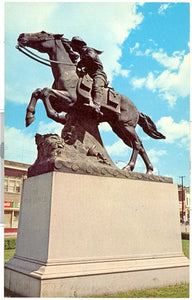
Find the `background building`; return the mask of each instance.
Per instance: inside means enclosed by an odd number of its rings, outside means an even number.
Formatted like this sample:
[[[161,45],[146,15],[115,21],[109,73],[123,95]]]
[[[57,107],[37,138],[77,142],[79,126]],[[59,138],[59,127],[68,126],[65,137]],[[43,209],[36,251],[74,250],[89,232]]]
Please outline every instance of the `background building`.
[[[28,167],[31,165],[11,161],[5,160],[4,163],[4,229],[5,235],[7,234],[12,235],[10,234],[14,234],[17,232],[19,213],[20,203],[21,199],[21,195],[23,183],[23,179],[27,177],[27,173]]]
[[[19,213],[23,181],[27,176],[27,171],[30,166],[31,165],[12,161],[5,160],[4,163],[4,229],[5,235],[16,235],[18,226]],[[180,219],[181,225],[188,225],[187,229],[182,227],[182,231],[189,231],[190,215],[190,188],[179,185],[178,188],[179,201],[180,213]]]
[[[189,224],[190,222],[190,188],[188,187],[184,187],[180,185],[178,187],[179,198],[180,216],[180,222],[182,223]]]

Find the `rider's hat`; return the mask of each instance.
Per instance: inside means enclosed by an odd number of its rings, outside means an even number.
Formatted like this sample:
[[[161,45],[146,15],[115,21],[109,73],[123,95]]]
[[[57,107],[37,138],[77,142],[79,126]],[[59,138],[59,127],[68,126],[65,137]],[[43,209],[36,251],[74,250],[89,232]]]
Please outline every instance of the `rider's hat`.
[[[71,43],[72,47],[73,45],[80,46],[86,46],[87,45],[85,41],[81,38],[78,36],[76,36],[72,38]]]

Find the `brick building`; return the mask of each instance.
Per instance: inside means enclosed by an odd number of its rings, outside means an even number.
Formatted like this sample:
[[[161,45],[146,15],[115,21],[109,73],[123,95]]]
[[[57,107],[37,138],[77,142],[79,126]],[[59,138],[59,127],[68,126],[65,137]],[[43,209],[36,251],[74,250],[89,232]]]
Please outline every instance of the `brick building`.
[[[20,203],[21,199],[21,195],[23,183],[23,179],[27,177],[27,171],[30,166],[31,165],[12,161],[5,160],[4,163],[4,229],[5,235],[10,234],[8,235],[16,234],[18,225],[19,213]],[[184,222],[189,224],[190,218],[190,191],[189,187],[183,187],[179,185],[178,188],[179,199],[180,215],[180,221],[184,220]]]
[[[5,160],[4,163],[4,232],[8,234],[12,234],[17,232],[20,205],[22,188],[23,184],[23,179],[27,177],[27,173],[28,167],[31,165]]]
[[[190,188],[188,187],[183,187],[179,185],[178,188],[179,198],[180,216],[180,221],[181,223],[185,223],[189,224],[190,222]]]

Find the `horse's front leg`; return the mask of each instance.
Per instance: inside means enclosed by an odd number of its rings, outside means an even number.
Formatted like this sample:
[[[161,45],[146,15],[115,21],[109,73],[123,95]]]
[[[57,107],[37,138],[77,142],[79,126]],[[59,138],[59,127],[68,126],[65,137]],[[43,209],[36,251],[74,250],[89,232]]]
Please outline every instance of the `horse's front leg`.
[[[47,115],[50,118],[57,122],[62,123],[60,124],[65,124],[66,122],[65,116],[63,115],[61,115],[54,109],[53,108],[50,101],[50,97],[54,97],[56,101],[58,100],[58,96],[53,93],[51,89],[47,88],[44,88],[41,93],[42,94],[42,98],[41,98],[43,101]]]
[[[35,113],[35,107],[37,102],[40,97],[41,93],[41,89],[39,88],[37,89],[32,93],[31,98],[29,104],[27,108],[25,120],[26,120],[26,127],[28,127],[35,119],[34,115]]]

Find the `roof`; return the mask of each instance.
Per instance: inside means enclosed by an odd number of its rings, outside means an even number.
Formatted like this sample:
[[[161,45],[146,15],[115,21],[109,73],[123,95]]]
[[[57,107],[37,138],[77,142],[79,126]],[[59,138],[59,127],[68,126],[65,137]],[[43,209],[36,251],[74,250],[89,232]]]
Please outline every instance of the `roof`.
[[[15,169],[25,171],[29,170],[27,169],[32,165],[23,163],[13,161],[5,160],[4,161],[4,168]]]

